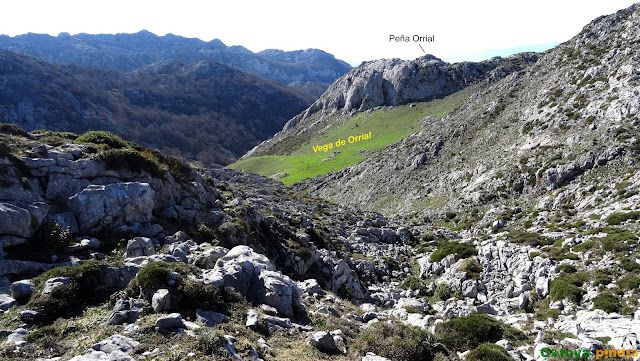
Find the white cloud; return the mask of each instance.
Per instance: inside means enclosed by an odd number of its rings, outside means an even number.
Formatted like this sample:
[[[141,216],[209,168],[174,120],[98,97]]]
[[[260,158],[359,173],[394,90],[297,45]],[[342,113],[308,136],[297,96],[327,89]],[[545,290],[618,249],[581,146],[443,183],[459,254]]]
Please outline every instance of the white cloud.
[[[410,59],[423,55],[416,43],[389,43],[389,35],[435,35],[435,43],[422,44],[426,51],[446,60],[471,58],[488,50],[566,41],[580,31],[583,26],[596,17],[614,12],[631,5],[633,0],[586,1],[566,0],[510,1],[504,0],[470,1],[465,0],[433,1],[364,1],[330,0],[319,2],[306,2],[287,0],[263,1],[203,1],[199,0],[167,1],[114,0],[107,2],[67,0],[55,1],[25,0],[4,3],[0,19],[0,34],[15,35],[30,32],[56,34],[60,32],[81,33],[102,33],[135,32],[146,29],[160,35],[169,33],[208,40],[219,38],[228,45],[242,45],[255,52],[272,47],[287,50],[310,48],[323,49],[349,62],[394,57]]]

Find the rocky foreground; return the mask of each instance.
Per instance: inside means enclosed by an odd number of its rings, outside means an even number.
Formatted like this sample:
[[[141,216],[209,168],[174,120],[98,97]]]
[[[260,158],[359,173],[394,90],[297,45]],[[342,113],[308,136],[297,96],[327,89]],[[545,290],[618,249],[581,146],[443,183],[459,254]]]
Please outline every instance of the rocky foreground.
[[[638,349],[640,329],[640,269],[635,206],[640,196],[640,172],[627,179],[620,197],[620,184],[586,192],[578,200],[594,205],[574,215],[572,223],[551,222],[567,210],[542,201],[534,211],[535,217],[523,227],[519,222],[530,215],[523,210],[500,207],[466,215],[449,213],[434,225],[388,219],[374,212],[354,211],[297,193],[270,179],[228,170],[194,170],[178,160],[127,142],[107,133],[92,132],[79,136],[66,133],[30,134],[11,126],[3,126],[1,146],[0,229],[0,282],[2,357],[8,360],[197,360],[220,359],[275,360],[432,360],[543,360],[542,348],[575,350]],[[471,225],[459,228],[462,218]]]

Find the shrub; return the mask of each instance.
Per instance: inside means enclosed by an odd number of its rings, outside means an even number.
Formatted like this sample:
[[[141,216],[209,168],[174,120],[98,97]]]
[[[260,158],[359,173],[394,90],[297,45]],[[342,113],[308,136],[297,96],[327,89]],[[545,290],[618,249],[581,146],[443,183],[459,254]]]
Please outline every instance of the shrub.
[[[512,361],[513,359],[509,354],[506,349],[494,343],[483,343],[473,350],[466,356],[465,361]]]
[[[621,213],[615,213],[610,215],[606,218],[606,222],[612,225],[618,225],[628,220],[633,219],[631,220],[636,220],[640,218],[640,211],[631,211],[633,212]]]
[[[595,276],[594,285],[598,286],[599,285],[606,285],[610,284],[613,280],[608,270],[602,269],[598,269],[596,272]]]
[[[34,295],[28,303],[26,307],[32,309],[41,313],[40,317],[40,321],[47,324],[52,322],[59,317],[67,317],[81,314],[84,306],[103,302],[112,294],[113,290],[104,281],[103,269],[107,266],[105,262],[91,261],[78,266],[65,266],[52,269],[37,277],[33,283],[39,288],[47,279],[57,277],[69,277],[72,281],[70,285],[65,285],[54,288],[50,293],[44,295],[34,292]]]
[[[198,274],[199,272],[198,268],[194,266],[178,262],[151,262],[141,268],[136,277],[137,285],[145,292],[155,289],[164,285],[170,273],[176,272],[186,277],[191,274]]]
[[[356,349],[363,354],[367,352],[372,352],[379,356],[385,357],[395,361],[433,360],[438,347],[433,336],[428,332],[417,327],[407,325],[400,323],[392,324],[385,322],[379,322],[364,330],[358,337],[354,344]]]
[[[0,123],[0,134],[10,135],[23,137],[30,138],[30,137],[29,133],[21,128],[15,124],[11,123]]]
[[[100,154],[100,158],[104,161],[108,169],[117,170],[123,169],[128,169],[132,171],[144,171],[156,177],[160,177],[163,173],[158,164],[152,160],[145,157],[136,151],[125,149],[109,149]]]
[[[603,310],[608,313],[612,313],[614,312],[619,313],[621,308],[621,304],[617,297],[610,293],[602,293],[593,299],[594,304],[594,308]]]
[[[558,301],[567,298],[574,302],[579,303],[585,292],[581,287],[586,281],[586,277],[581,273],[576,273],[574,274],[568,275],[554,279],[550,284],[550,298],[555,301]]]
[[[413,290],[417,291],[422,295],[426,294],[426,286],[423,280],[418,277],[419,276],[414,275],[410,275],[402,282],[403,283],[399,286],[404,289]]]
[[[482,265],[480,264],[476,261],[472,259],[466,259],[468,260],[463,261],[460,268],[461,270],[462,271],[467,273],[467,276],[475,280],[481,279]]]
[[[129,143],[121,138],[109,132],[105,131],[88,131],[78,137],[75,142],[80,144],[84,143],[103,144],[111,148],[117,149],[129,147]]]
[[[586,241],[577,245],[573,246],[573,250],[577,252],[583,252],[591,249],[597,246],[597,242],[593,240],[589,240],[591,241]]]
[[[45,223],[36,231],[29,243],[33,247],[44,249],[48,249],[48,248],[59,251],[63,250],[71,245],[73,240],[69,228],[65,228],[55,221]]]
[[[572,265],[568,264],[563,264],[559,266],[560,270],[561,271],[565,273],[574,273],[578,270]]]
[[[434,292],[434,296],[439,299],[443,301],[447,300],[447,299],[451,298],[452,294],[450,287],[446,284],[442,283],[438,284]]]
[[[632,233],[626,230],[624,230],[617,233],[610,233],[605,237],[600,240],[604,250],[614,252],[625,252],[629,250],[629,246],[625,241],[632,240],[638,240],[638,237]]]
[[[553,240],[547,237],[542,236],[537,233],[531,232],[511,231],[508,236],[511,241],[515,243],[530,245],[535,246],[540,246],[551,245],[555,242]]]
[[[467,243],[453,242],[445,242],[440,244],[437,250],[432,253],[430,257],[432,261],[437,262],[441,260],[447,256],[451,254],[455,254],[455,259],[457,260],[471,257],[472,256],[477,255],[477,250],[471,245]]]
[[[630,275],[618,280],[616,283],[621,289],[626,290],[637,290],[640,286],[640,277],[632,275]]]
[[[640,264],[639,264],[634,260],[626,257],[621,259],[620,264],[623,269],[628,272],[632,272],[638,270],[640,270]]]
[[[511,326],[504,324],[485,314],[473,314],[469,316],[456,318],[441,324],[436,329],[436,335],[444,345],[451,349],[458,351],[463,351],[476,348],[481,344],[489,342],[493,343],[503,338],[515,342],[522,342],[527,339],[526,335],[521,331]]]
[[[220,357],[224,357],[228,355],[227,351],[223,348],[223,340],[219,332],[206,331],[198,336],[195,347],[196,350],[201,352],[206,355],[214,355]]]

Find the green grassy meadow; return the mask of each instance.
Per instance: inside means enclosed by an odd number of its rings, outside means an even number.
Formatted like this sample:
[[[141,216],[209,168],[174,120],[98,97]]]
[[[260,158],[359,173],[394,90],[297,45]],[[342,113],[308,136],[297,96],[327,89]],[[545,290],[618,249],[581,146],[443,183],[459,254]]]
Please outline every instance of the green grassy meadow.
[[[319,134],[285,156],[270,155],[257,157],[239,161],[229,166],[229,168],[253,172],[269,177],[279,174],[278,180],[288,185],[319,175],[340,170],[360,162],[376,151],[395,143],[412,133],[420,130],[420,121],[426,116],[433,115],[443,117],[459,106],[469,97],[470,93],[462,90],[447,97],[427,102],[417,103],[412,108],[408,105],[395,106],[389,109],[378,107],[371,112],[363,112],[358,114],[344,123],[334,126],[325,133]],[[370,131],[373,138],[353,143],[348,143],[349,136],[357,136]],[[313,146],[332,143],[334,147],[326,152],[322,151],[314,152]],[[337,148],[335,144],[338,139],[345,139],[346,144]],[[334,152],[340,152],[328,160]]]

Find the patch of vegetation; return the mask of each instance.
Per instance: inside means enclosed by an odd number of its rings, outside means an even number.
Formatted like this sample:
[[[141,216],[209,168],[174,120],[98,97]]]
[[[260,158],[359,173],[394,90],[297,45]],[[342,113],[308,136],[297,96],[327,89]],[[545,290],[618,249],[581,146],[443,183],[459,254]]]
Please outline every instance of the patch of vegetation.
[[[461,263],[461,268],[460,266],[461,271],[466,272],[468,277],[475,280],[479,280],[481,278],[482,266],[481,264],[476,261],[472,259],[467,259]]]
[[[640,264],[638,263],[633,259],[626,257],[625,257],[620,260],[620,265],[624,270],[628,272],[632,272],[640,270]]]
[[[597,286],[601,285],[605,285],[605,286],[609,284],[613,281],[613,277],[612,276],[611,271],[604,269],[597,269],[595,273],[595,278],[593,282],[593,284]]]
[[[555,241],[547,237],[541,236],[540,234],[532,232],[514,231],[510,231],[507,237],[509,238],[511,242],[521,244],[530,245],[535,247],[548,245],[552,245]]]
[[[550,298],[555,301],[559,301],[567,298],[573,302],[579,303],[586,291],[582,287],[587,280],[585,273],[573,273],[575,274],[565,275],[552,280],[550,283]]]
[[[606,236],[600,240],[602,247],[604,251],[619,252],[627,252],[630,248],[628,243],[627,245],[627,241],[634,241],[639,240],[637,236],[629,231],[624,230],[624,231],[617,233],[611,233]]]
[[[40,228],[35,232],[34,236],[30,239],[29,244],[36,249],[52,249],[58,251],[60,251],[72,244],[74,240],[68,228],[65,228],[55,221],[42,224]]]
[[[117,149],[129,147],[130,143],[115,135],[109,132],[105,131],[88,131],[81,135],[76,138],[75,142],[79,144],[90,143],[100,145],[106,145],[108,148]]]
[[[600,309],[608,313],[615,313],[613,312],[619,313],[622,306],[618,298],[614,295],[610,293],[605,292],[598,295],[593,300],[595,309]]]
[[[494,343],[483,343],[473,350],[466,356],[465,361],[485,361],[489,360],[494,361],[512,361],[513,359],[509,354],[506,349]]]
[[[463,242],[458,242],[453,241],[449,242],[443,242],[439,245],[437,250],[433,252],[430,256],[430,258],[433,262],[437,262],[449,255],[454,254],[456,260],[465,259],[477,255],[477,251],[471,244]]]
[[[577,252],[584,252],[594,248],[597,247],[598,243],[594,240],[589,240],[591,241],[586,241],[577,245],[573,246],[573,250]]]
[[[418,291],[420,295],[426,295],[427,287],[427,286],[424,281],[417,276],[415,275],[410,275],[401,283],[400,287],[404,289]]]
[[[559,266],[560,271],[570,274],[571,273],[575,273],[577,270],[574,265],[568,264],[563,264]]]
[[[90,261],[78,266],[65,266],[52,269],[35,278],[33,283],[37,290],[27,304],[27,308],[40,312],[40,322],[46,324],[53,322],[56,318],[73,316],[82,313],[84,306],[98,304],[108,298],[113,290],[105,283],[103,271],[107,266],[106,262]],[[71,281],[70,285],[63,285],[55,288],[48,294],[41,294],[41,290],[45,281],[56,277],[69,277]]]
[[[437,326],[436,331],[436,335],[441,341],[446,346],[450,349],[458,351],[463,351],[476,348],[484,343],[494,343],[501,339],[506,339],[516,343],[521,343],[528,339],[522,331],[498,321],[490,316],[483,314],[472,314],[472,315],[453,319]]]
[[[439,283],[441,284],[438,284],[434,292],[434,296],[438,299],[444,301],[452,297],[452,292],[449,286],[448,285],[444,283]]]
[[[180,274],[184,277],[199,274],[199,270],[197,267],[179,262],[150,262],[140,269],[135,279],[138,286],[145,292],[158,288],[166,284],[167,278],[172,272],[176,272]]]
[[[443,351],[443,349],[436,341],[435,337],[428,332],[417,327],[406,325],[402,323],[391,324],[386,322],[378,322],[363,331],[357,338],[354,343],[354,347],[363,355],[368,352],[372,352],[379,356],[387,358],[396,361],[433,360],[438,351]]]
[[[22,137],[26,138],[30,138],[30,137],[29,133],[15,124],[13,123],[0,123],[0,134],[2,134]]]
[[[640,217],[640,211],[631,211],[633,212],[619,213],[615,213],[610,215],[606,218],[606,222],[612,225],[618,225],[628,220],[638,220]]]
[[[633,275],[628,275],[618,280],[616,283],[621,289],[626,291],[637,290],[640,288],[640,277]]]

